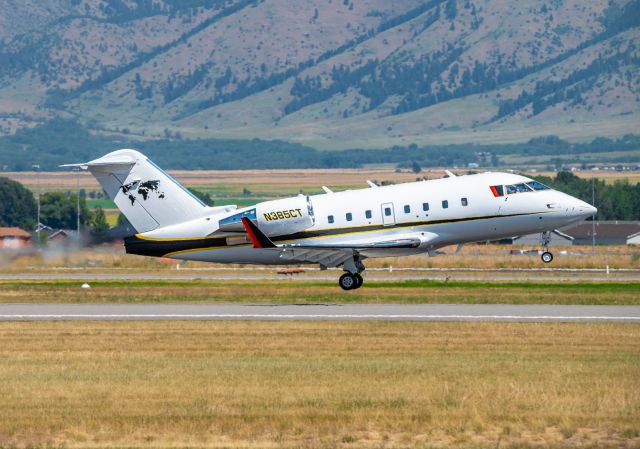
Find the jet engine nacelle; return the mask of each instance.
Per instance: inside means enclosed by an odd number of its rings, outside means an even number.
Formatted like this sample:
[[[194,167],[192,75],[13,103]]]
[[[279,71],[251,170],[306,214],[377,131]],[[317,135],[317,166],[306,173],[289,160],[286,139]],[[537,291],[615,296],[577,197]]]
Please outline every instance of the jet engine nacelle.
[[[256,205],[256,218],[258,227],[268,236],[276,236],[285,234],[289,234],[305,230],[313,226],[315,221],[312,205],[309,197],[301,196],[297,197],[263,202]]]

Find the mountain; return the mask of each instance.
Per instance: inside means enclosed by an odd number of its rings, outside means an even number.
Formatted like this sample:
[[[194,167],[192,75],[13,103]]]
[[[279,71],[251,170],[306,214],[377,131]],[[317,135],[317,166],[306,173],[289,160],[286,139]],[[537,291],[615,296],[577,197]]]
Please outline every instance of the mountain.
[[[141,137],[165,136],[282,139],[328,149],[435,143],[490,143],[523,142],[535,136],[551,134],[580,142],[598,136],[614,137],[637,131],[640,115],[640,0],[551,0],[547,1],[465,0],[209,0],[0,0],[0,131],[6,135],[57,117],[79,119],[95,133],[116,131]]]

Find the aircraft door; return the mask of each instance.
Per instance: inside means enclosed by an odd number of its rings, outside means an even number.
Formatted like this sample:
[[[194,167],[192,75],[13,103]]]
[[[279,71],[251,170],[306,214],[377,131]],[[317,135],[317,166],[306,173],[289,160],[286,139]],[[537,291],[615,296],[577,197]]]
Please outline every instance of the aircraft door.
[[[395,213],[393,203],[383,203],[381,206],[382,219],[383,225],[387,226],[395,224]]]
[[[509,206],[508,202],[509,200],[509,196],[505,195],[505,185],[496,185],[490,187],[491,191],[493,195],[498,201],[498,208],[497,215],[505,215],[509,213],[508,210]]]
[[[500,200],[499,205],[498,211],[498,215],[505,215],[509,213],[508,210],[509,205],[508,204],[509,197],[505,195],[505,197],[498,199]]]

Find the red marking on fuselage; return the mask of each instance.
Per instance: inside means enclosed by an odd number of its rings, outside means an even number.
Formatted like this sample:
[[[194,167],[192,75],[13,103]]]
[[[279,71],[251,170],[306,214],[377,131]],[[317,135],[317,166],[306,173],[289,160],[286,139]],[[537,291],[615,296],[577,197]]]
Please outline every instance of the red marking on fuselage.
[[[241,218],[244,227],[252,243],[254,248],[260,248],[262,247],[257,237],[254,233],[251,228],[248,224],[248,218],[244,217]]]

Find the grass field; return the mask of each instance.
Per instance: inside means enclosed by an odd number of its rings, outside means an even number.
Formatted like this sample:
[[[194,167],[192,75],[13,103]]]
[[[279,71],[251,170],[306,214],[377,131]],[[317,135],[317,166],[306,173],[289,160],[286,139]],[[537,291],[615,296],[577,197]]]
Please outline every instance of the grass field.
[[[0,398],[0,447],[315,447],[374,448],[411,447],[514,448],[547,447],[640,447],[640,326],[629,324],[368,323],[158,322],[102,323],[75,322],[71,323],[0,323]]]
[[[380,282],[367,281],[364,289],[344,293],[334,282],[290,281],[285,280],[221,281],[200,280],[190,281],[91,281],[91,289],[80,289],[81,281],[0,281],[0,303],[180,303],[267,303],[271,304],[316,303],[399,303],[518,304],[588,304],[611,305],[640,305],[640,282],[633,283],[551,282],[542,283],[526,282],[454,282],[432,281]]]
[[[346,188],[355,186],[366,187],[366,180],[388,181],[396,183],[414,181],[418,175],[411,172],[396,172],[393,166],[378,168],[354,169],[312,169],[268,170],[172,170],[168,172],[185,186],[218,193],[222,196],[242,196],[242,192],[245,187],[258,195],[296,195],[301,189],[310,193],[321,193],[321,185]],[[77,185],[87,190],[99,190],[100,186],[95,178],[88,172],[83,172],[78,175],[74,172],[7,172],[2,175],[23,183],[34,191],[44,191],[75,190]],[[444,176],[444,169],[432,169],[419,174],[430,178],[439,178]]]
[[[306,194],[321,193],[321,186],[325,185],[337,190],[366,187],[366,180],[397,183],[414,181],[418,178],[436,179],[445,176],[443,168],[432,168],[424,170],[418,174],[409,171],[397,172],[393,165],[358,169],[302,169],[280,170],[184,170],[170,171],[171,175],[186,186],[209,192],[218,198],[235,198],[240,199],[267,198],[296,195],[301,191]],[[2,175],[23,183],[34,191],[75,191],[77,183],[86,190],[100,190],[99,184],[90,173],[83,172],[77,176],[75,172],[7,172]],[[575,171],[576,176],[589,179],[593,176],[611,183],[617,180],[625,180],[633,184],[640,182],[640,172],[590,171]],[[530,175],[555,176],[555,173],[542,171]],[[478,169],[475,171],[497,170],[491,167]],[[244,187],[252,193],[248,196],[243,194]],[[453,170],[460,174],[468,172],[464,169]]]
[[[92,208],[101,207],[99,208],[106,209],[115,209],[116,207],[115,203],[112,200],[108,199],[90,199],[86,200],[87,207]]]

